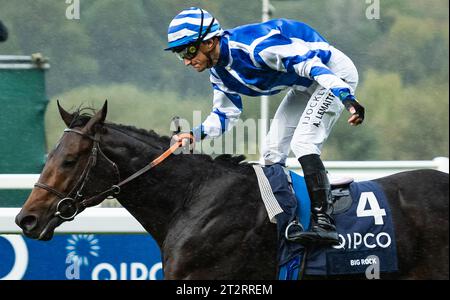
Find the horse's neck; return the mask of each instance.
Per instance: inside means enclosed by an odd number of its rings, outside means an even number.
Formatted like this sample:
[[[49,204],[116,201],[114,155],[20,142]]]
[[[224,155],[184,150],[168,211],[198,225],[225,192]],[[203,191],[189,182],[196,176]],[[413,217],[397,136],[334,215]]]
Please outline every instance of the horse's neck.
[[[192,192],[192,177],[189,159],[184,159],[179,156],[172,155],[161,163],[144,174],[123,186],[122,191],[117,197],[118,201],[133,215],[161,246],[165,238],[169,222],[182,206],[186,198],[190,197],[190,192]],[[138,171],[150,163],[161,151],[144,144],[137,144],[131,140],[128,143],[125,139],[121,145],[116,144],[108,147],[104,150],[107,154],[118,166],[122,180]]]

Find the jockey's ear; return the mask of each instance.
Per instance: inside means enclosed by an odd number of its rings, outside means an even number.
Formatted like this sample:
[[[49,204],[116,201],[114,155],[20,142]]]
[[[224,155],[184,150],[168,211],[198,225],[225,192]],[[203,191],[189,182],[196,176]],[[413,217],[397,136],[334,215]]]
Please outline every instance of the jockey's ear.
[[[63,109],[59,102],[59,100],[57,100],[57,106],[62,119],[68,128],[69,126],[70,128],[71,123],[73,120],[76,114],[74,113],[72,114]]]
[[[88,122],[83,129],[84,132],[88,134],[94,134],[95,132],[96,125],[103,125],[104,122],[106,118],[107,112],[107,100],[105,100],[105,102],[101,110],[98,111]]]
[[[216,44],[216,42],[217,38],[215,37],[212,38],[203,42],[207,48],[208,52],[209,51],[213,50]]]

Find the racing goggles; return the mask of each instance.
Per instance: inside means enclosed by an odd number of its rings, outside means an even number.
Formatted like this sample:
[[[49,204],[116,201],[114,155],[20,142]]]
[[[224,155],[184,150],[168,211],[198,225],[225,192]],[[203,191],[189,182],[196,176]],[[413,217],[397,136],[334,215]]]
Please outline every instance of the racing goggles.
[[[199,43],[195,42],[197,43],[191,44],[189,45],[180,51],[176,52],[175,53],[180,60],[182,61],[185,59],[192,60],[197,54],[199,49],[200,43]]]

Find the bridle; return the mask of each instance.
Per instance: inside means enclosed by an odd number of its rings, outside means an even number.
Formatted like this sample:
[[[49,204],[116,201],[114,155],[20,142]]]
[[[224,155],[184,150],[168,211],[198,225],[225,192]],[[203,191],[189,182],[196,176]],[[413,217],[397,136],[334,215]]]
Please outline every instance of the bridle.
[[[99,134],[96,134],[94,137],[76,129],[68,128],[64,130],[64,133],[72,132],[80,135],[93,141],[93,145],[91,151],[88,161],[77,181],[71,190],[66,195],[56,189],[44,183],[39,182],[35,183],[34,187],[42,188],[55,195],[60,199],[57,204],[54,216],[60,218],[65,221],[70,221],[77,215],[81,208],[87,207],[81,199],[83,198],[83,189],[87,181],[92,168],[97,164],[98,154],[99,153],[109,161],[118,177],[121,178],[116,164],[107,158],[105,154],[100,150],[99,143]]]
[[[74,219],[76,215],[84,209],[98,204],[106,198],[118,195],[121,191],[121,187],[127,183],[137,178],[163,161],[177,150],[182,144],[182,140],[188,138],[194,143],[194,138],[192,134],[188,133],[179,133],[180,140],[176,142],[162,154],[147,165],[120,182],[120,173],[116,163],[109,159],[103,152],[100,147],[99,132],[92,136],[76,129],[66,128],[63,133],[70,132],[75,133],[93,141],[93,145],[91,151],[88,161],[79,178],[69,193],[65,194],[50,186],[44,183],[39,182],[35,183],[34,187],[41,188],[55,195],[60,199],[56,206],[56,210],[53,216],[61,219],[64,221],[70,221]],[[90,172],[97,163],[99,153],[112,167],[119,182],[111,186],[105,190],[84,200],[83,192],[82,192],[88,180]]]

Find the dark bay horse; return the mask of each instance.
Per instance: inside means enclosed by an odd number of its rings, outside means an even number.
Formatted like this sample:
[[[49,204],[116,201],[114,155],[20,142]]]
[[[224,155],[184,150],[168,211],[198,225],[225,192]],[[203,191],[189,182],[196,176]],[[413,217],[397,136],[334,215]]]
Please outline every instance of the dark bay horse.
[[[153,237],[161,248],[165,279],[277,279],[277,241],[276,226],[270,223],[261,197],[253,168],[249,164],[241,163],[243,157],[220,156],[215,159],[205,155],[172,155],[151,170],[122,186],[116,198],[142,225]],[[88,206],[100,203],[106,196],[103,191],[139,170],[168,148],[170,141],[169,137],[161,137],[152,131],[147,131],[128,126],[105,123],[107,109],[106,102],[101,110],[93,115],[66,112],[58,103],[60,114],[68,128],[52,151],[35,187],[15,220],[27,237],[43,240],[51,240],[55,228],[65,221],[70,220],[85,208],[79,205],[81,199],[91,199]],[[389,200],[393,214],[400,272],[383,278],[415,279],[448,279],[448,244],[448,191],[449,175],[432,169],[405,172],[375,180],[381,185]],[[68,196],[71,200],[60,201]]]

